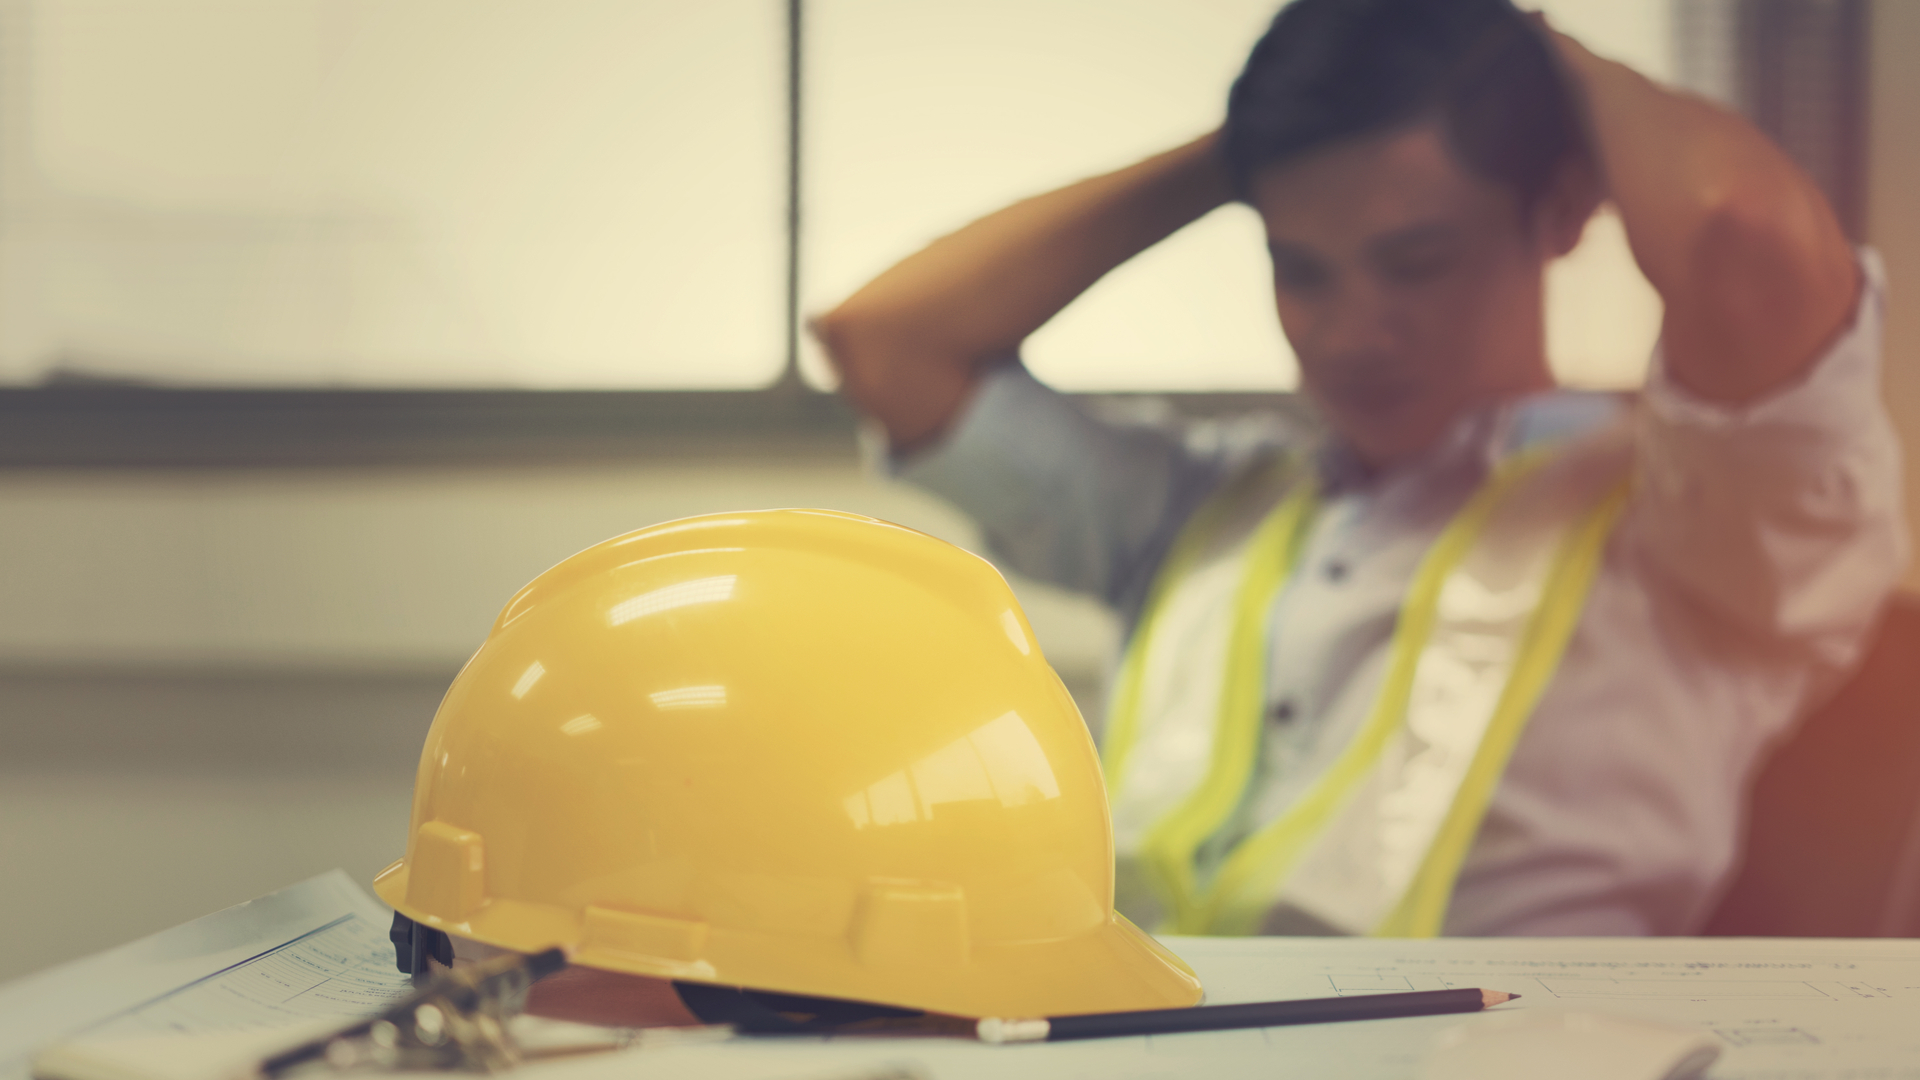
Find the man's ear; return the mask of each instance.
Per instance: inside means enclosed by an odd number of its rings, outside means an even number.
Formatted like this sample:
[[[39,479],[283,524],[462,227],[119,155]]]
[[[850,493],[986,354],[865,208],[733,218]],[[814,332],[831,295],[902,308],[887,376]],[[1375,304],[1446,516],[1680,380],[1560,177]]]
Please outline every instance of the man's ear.
[[[1553,181],[1536,202],[1533,211],[1532,230],[1543,256],[1549,259],[1565,256],[1579,243],[1586,225],[1605,197],[1604,187],[1595,164],[1583,154],[1569,157],[1558,169]]]

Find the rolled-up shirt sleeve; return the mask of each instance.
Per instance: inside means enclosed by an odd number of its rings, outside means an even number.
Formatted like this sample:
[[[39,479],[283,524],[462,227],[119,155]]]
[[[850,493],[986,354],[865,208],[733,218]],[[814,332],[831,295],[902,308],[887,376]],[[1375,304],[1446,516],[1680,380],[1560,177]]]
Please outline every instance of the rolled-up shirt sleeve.
[[[1854,661],[1864,631],[1907,562],[1909,544],[1901,504],[1901,449],[1879,393],[1883,280],[1879,260],[1869,251],[1860,253],[1865,283],[1853,320],[1800,382],[1756,403],[1732,407],[1699,399],[1672,381],[1657,353],[1640,417],[1636,488],[1620,537],[1665,585],[1723,627],[1791,651],[1820,669],[1835,673]]]
[[[1071,399],[1047,388],[1015,362],[987,375],[944,439],[910,455],[888,457],[888,467],[897,477],[949,500],[978,523],[995,558],[1021,574],[1094,595],[1130,615],[1139,607],[1153,573],[1182,524],[1216,487],[1230,467],[1229,454],[1195,450],[1178,430],[1113,423],[1095,417]]]

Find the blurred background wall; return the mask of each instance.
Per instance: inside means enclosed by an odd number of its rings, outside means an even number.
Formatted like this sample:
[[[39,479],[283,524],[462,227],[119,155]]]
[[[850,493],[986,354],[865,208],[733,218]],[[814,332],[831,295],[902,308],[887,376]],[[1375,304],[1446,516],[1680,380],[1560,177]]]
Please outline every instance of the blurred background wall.
[[[24,389],[202,388],[677,391],[787,393],[830,381],[793,326],[924,240],[1020,194],[1130,160],[1215,122],[1227,81],[1269,12],[1268,0],[915,5],[809,0],[805,42],[804,241],[788,266],[786,5],[736,0],[676,21],[659,13],[708,5],[220,2],[0,0],[0,377]],[[876,515],[977,548],[974,529],[950,507],[863,470],[850,423],[829,421],[778,447],[761,447],[739,418],[597,456],[427,455],[356,464],[342,454],[167,463],[134,456],[0,467],[0,980],[177,923],[338,865],[364,881],[401,851],[414,758],[441,692],[511,592],[550,564],[605,537],[688,514],[748,507],[820,505]],[[1267,312],[1257,239],[1245,214],[1231,208],[1111,279],[1034,342],[1033,367],[1060,386],[1085,392],[1272,393],[1291,386],[1291,365]],[[1889,400],[1920,447],[1920,306],[1900,284],[1920,279],[1920,148],[1907,118],[1920,113],[1920,4],[1873,3],[1866,232],[1890,264]],[[1658,314],[1605,220],[1554,284],[1552,342],[1564,378],[1592,385],[1632,385]],[[1734,26],[1735,0],[1591,0],[1547,5],[1559,24],[1654,73],[1735,97],[1731,75],[1675,62],[1675,19]],[[1096,722],[1119,628],[1097,604],[1016,580],[1043,648]]]
[[[1907,452],[1906,497],[1911,534],[1920,538],[1920,118],[1920,70],[1909,59],[1920,42],[1920,5],[1888,0],[1876,0],[1871,9],[1867,238],[1885,257],[1890,282],[1884,383],[1887,401],[1902,432]],[[1920,563],[1910,566],[1906,588],[1920,592]]]

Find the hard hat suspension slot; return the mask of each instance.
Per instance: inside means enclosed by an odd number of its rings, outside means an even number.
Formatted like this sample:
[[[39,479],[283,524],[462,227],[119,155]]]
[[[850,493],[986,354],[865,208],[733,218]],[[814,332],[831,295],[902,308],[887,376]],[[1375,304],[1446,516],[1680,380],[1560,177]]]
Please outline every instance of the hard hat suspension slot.
[[[411,975],[416,985],[425,982],[430,976],[429,959],[436,960],[446,967],[453,966],[454,956],[450,937],[446,933],[418,924],[403,914],[396,912],[388,935],[395,948],[396,966],[400,972]]]
[[[792,1034],[818,1032],[867,1021],[912,1019],[926,1015],[922,1011],[842,999],[806,996],[676,980],[672,985],[684,1005],[705,1024],[733,1024],[740,1032],[764,1034]]]

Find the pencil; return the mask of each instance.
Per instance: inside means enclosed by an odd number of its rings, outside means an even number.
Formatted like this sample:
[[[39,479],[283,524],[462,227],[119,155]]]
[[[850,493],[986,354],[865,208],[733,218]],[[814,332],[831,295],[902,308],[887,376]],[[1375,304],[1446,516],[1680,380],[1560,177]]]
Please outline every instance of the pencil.
[[[1520,995],[1480,989],[1442,990],[1080,1015],[1038,1019],[984,1018],[977,1023],[977,1035],[984,1042],[1001,1043],[1102,1038],[1428,1015],[1477,1011],[1515,999]]]

